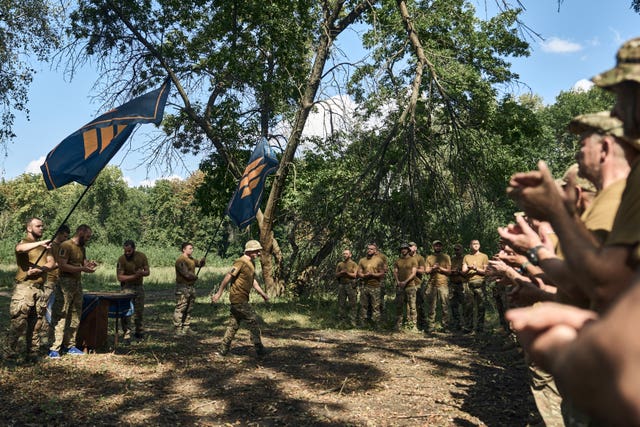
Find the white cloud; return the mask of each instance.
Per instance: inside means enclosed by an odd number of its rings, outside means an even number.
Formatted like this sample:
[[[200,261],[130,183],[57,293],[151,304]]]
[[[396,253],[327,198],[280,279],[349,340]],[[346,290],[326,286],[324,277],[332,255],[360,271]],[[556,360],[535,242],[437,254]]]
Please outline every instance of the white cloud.
[[[32,160],[27,166],[25,170],[25,173],[32,173],[37,174],[41,173],[40,165],[44,164],[45,158],[45,156],[41,156],[40,158],[36,160]]]
[[[581,79],[574,84],[572,88],[573,92],[586,92],[590,90],[594,85],[590,80],[585,79]]]
[[[542,51],[550,53],[571,53],[579,51],[583,49],[583,48],[580,44],[565,40],[555,37],[551,37],[541,43]]]

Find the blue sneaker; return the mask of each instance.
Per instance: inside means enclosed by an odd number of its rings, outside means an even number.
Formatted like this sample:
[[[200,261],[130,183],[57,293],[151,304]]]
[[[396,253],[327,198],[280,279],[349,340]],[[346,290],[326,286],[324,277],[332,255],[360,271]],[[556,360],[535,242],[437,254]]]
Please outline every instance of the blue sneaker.
[[[50,350],[48,354],[48,358],[52,359],[56,359],[61,357],[60,353],[59,352],[54,350]]]
[[[79,349],[74,346],[72,346],[67,350],[67,354],[77,356],[83,356],[86,354],[81,350]]]

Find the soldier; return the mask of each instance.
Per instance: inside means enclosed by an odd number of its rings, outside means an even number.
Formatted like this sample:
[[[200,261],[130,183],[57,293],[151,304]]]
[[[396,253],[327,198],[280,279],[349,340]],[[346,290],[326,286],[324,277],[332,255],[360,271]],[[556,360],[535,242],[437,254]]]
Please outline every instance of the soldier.
[[[57,287],[57,283],[59,276],[59,269],[57,263],[58,252],[61,244],[69,238],[70,230],[66,224],[62,224],[59,228],[51,242],[50,253],[53,257],[55,262],[53,268],[47,273],[47,277],[45,282],[42,296],[39,302],[38,312],[41,313],[37,321],[34,332],[40,335],[41,344],[50,345],[53,341],[54,335],[54,331],[47,320],[47,310],[50,297],[55,291]],[[50,312],[50,320],[53,321],[52,316]]]
[[[425,272],[426,262],[424,257],[417,252],[417,243],[413,242],[409,242],[410,250],[410,256],[416,258],[418,265],[416,276],[414,280],[417,288],[416,299],[416,326],[418,330],[425,330],[426,318],[424,310],[424,301],[425,285],[423,281]]]
[[[173,320],[176,335],[188,335],[192,333],[190,325],[191,315],[196,296],[195,287],[195,283],[198,278],[195,273],[195,268],[205,266],[205,258],[197,260],[192,257],[193,249],[193,245],[188,242],[184,242],[181,246],[182,253],[175,262],[176,282],[176,306],[174,311]]]
[[[35,356],[40,343],[40,337],[38,333],[34,333],[36,323],[42,314],[37,311],[41,308],[41,302],[46,275],[56,264],[48,249],[50,246],[48,241],[38,240],[42,237],[44,225],[41,219],[32,216],[26,223],[26,236],[15,246],[15,253],[18,270],[15,277],[15,283],[9,309],[10,323],[8,334],[6,354],[7,359],[15,359],[18,355],[18,342],[21,337],[25,336],[25,358],[28,359]]]
[[[143,285],[143,278],[149,276],[150,272],[148,260],[145,254],[136,250],[136,246],[134,240],[128,240],[123,243],[124,254],[119,257],[116,270],[117,278],[121,285],[122,290],[134,294],[134,312],[135,330],[134,337],[137,339],[143,339],[143,316],[145,295]],[[125,341],[131,339],[131,327],[129,317],[122,317],[122,324]]]
[[[474,312],[477,313],[475,324],[475,332],[483,332],[484,325],[486,298],[486,287],[484,278],[488,264],[488,256],[480,251],[480,244],[479,240],[475,239],[470,242],[470,253],[464,256],[462,272],[467,276],[470,295],[470,303],[466,315],[464,331],[469,332],[473,330],[474,320]]]
[[[386,273],[386,264],[383,258],[377,254],[377,246],[374,242],[367,245],[367,252],[366,257],[361,258],[358,264],[357,277],[363,279],[363,284],[360,297],[360,308],[358,318],[359,327],[363,325],[365,316],[367,316],[369,309],[371,310],[371,321],[373,326],[377,328],[380,317],[380,289],[382,281]]]
[[[352,259],[352,255],[350,249],[345,249],[342,254],[343,256],[343,261],[339,262],[336,267],[335,276],[338,281],[338,298],[339,316],[341,321],[348,322],[350,326],[354,326],[356,322],[357,310],[357,265]]]
[[[92,236],[92,230],[88,225],[82,224],[76,230],[74,236],[60,245],[58,256],[58,265],[60,272],[59,285],[56,290],[54,308],[55,339],[49,350],[49,358],[59,358],[62,350],[66,348],[69,355],[80,356],[86,354],[75,346],[77,331],[81,318],[83,303],[83,296],[81,278],[82,273],[94,273],[98,264],[86,259],[85,246]]]
[[[435,331],[437,305],[439,304],[441,308],[441,322],[442,330],[448,329],[449,313],[448,277],[451,271],[451,261],[450,257],[442,252],[443,244],[439,239],[432,242],[433,254],[426,257],[426,261],[425,272],[430,275],[425,295],[425,300],[427,304],[427,309],[428,319],[426,332],[430,333]]]
[[[376,249],[375,256],[379,257],[384,267],[384,274],[381,279],[380,284],[380,294],[379,305],[381,315],[384,311],[384,308],[385,304],[384,304],[386,292],[386,275],[388,271],[388,259],[386,255],[380,251],[376,244]]]
[[[395,330],[400,331],[402,324],[404,307],[407,306],[407,325],[410,330],[415,330],[417,318],[416,311],[416,298],[417,288],[415,280],[418,267],[418,262],[417,258],[410,255],[410,246],[407,242],[400,246],[400,256],[394,263],[393,273],[396,284],[396,296],[395,300],[396,308],[396,315]]]
[[[211,295],[211,303],[217,303],[227,285],[231,282],[229,294],[231,317],[217,354],[223,356],[228,353],[232,341],[239,327],[240,322],[245,322],[249,331],[258,356],[262,356],[266,353],[261,338],[261,334],[253,307],[249,303],[249,294],[252,288],[256,290],[266,302],[270,300],[255,278],[255,260],[260,254],[262,248],[259,242],[255,240],[249,240],[245,245],[244,254],[234,262],[232,268],[224,277],[217,292]]]
[[[451,258],[451,273],[449,277],[450,295],[451,321],[451,330],[456,331],[461,330],[464,320],[464,314],[468,311],[469,297],[469,293],[468,286],[465,279],[465,275],[462,273],[463,261],[463,246],[458,243],[454,245],[454,254]]]

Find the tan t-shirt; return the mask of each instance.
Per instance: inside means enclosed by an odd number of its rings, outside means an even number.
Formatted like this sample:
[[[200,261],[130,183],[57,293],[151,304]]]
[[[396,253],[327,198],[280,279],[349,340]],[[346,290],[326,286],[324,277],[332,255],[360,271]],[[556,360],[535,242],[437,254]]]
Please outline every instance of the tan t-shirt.
[[[46,273],[39,274],[38,276],[31,276],[28,278],[27,273],[30,267],[37,265],[38,266],[43,266],[46,264],[49,251],[43,247],[39,246],[27,252],[15,252],[16,260],[18,268],[15,278],[16,283],[27,282],[38,284],[43,284],[46,277]],[[26,237],[21,240],[19,244],[29,243],[33,243],[36,241],[30,237]],[[44,250],[45,254],[41,254]],[[36,264],[36,259],[39,262]]]
[[[79,267],[83,266],[86,258],[85,253],[85,248],[78,245],[71,239],[61,243],[58,254],[58,259],[66,259],[68,265]],[[81,272],[68,272],[60,271],[60,277],[72,278],[76,280],[81,280]]]
[[[640,201],[640,169],[640,159],[636,159],[627,178],[627,182],[631,184],[626,186],[623,192],[618,210],[610,233],[605,243],[605,246],[633,246],[634,250],[630,258],[633,268],[637,267],[640,260],[640,252],[637,247],[640,240]]]
[[[184,254],[181,254],[176,261],[175,265],[176,277],[176,284],[183,285],[193,285],[196,280],[194,279],[190,279],[184,275],[186,273],[190,273],[195,275],[195,269],[197,265],[197,261],[193,257],[189,257]]]
[[[423,269],[426,265],[426,261],[424,257],[418,253],[417,252],[411,257],[415,258],[418,264],[418,268],[423,267]],[[416,286],[420,286],[421,285],[424,273],[421,273],[417,272],[415,280],[414,278],[414,282]]]
[[[432,267],[436,264],[443,268],[448,269],[451,267],[451,260],[448,254],[442,253],[434,254],[427,256],[426,261],[426,267]],[[437,286],[439,287],[448,285],[448,275],[438,272],[432,272],[428,281],[429,285]]]
[[[138,251],[134,251],[133,255],[130,260],[124,254],[119,257],[117,264],[117,271],[125,275],[131,275],[135,274],[138,270],[149,267],[148,260],[145,254]],[[127,285],[143,285],[143,276],[133,281],[126,282]]]
[[[479,268],[486,269],[488,262],[488,256],[482,252],[478,252],[474,255],[468,254],[464,256],[463,261],[471,270],[467,272],[467,280],[471,282],[475,282],[484,280],[484,276],[477,273],[475,270],[471,269],[472,266],[475,266]]]
[[[351,258],[347,261],[342,261],[338,263],[336,269],[336,273],[343,271],[350,273],[357,273],[358,266]],[[341,276],[339,279],[339,283],[345,284],[350,283],[355,280],[348,276]]]
[[[587,229],[593,233],[600,243],[604,243],[612,229],[616,215],[621,202],[622,197],[627,181],[625,178],[610,185],[604,189],[595,197],[587,210],[582,214],[581,219],[584,223]]]
[[[385,271],[386,266],[382,257],[375,255],[370,258],[361,258],[358,264],[358,269],[363,273],[379,273]],[[369,286],[380,286],[382,279],[380,278],[369,277],[364,279],[364,283]]]
[[[418,268],[418,261],[415,256],[409,256],[405,258],[399,258],[395,261],[394,266],[394,270],[398,269],[397,270],[397,276],[399,281],[404,281],[411,275],[413,268]],[[416,286],[415,280],[413,280],[405,286],[407,287]]]
[[[233,265],[229,273],[232,277],[232,283],[231,283],[229,299],[231,304],[244,303],[249,302],[249,295],[253,285],[255,271],[255,267],[253,263],[242,258],[239,258],[234,261]]]

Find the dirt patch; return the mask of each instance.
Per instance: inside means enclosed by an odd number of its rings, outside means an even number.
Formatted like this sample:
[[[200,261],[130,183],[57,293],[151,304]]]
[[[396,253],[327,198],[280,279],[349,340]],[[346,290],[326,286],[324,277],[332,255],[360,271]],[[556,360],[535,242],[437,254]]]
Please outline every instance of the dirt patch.
[[[0,425],[116,425],[190,425],[207,426],[230,425],[343,425],[366,426],[470,425],[511,426],[525,425],[536,411],[527,384],[527,373],[518,349],[504,350],[505,342],[497,333],[479,337],[464,335],[372,332],[361,330],[312,330],[284,324],[269,324],[264,327],[264,342],[270,351],[264,358],[257,358],[246,331],[240,330],[229,355],[222,357],[213,354],[223,333],[227,307],[202,307],[198,315],[196,336],[175,338],[171,331],[169,317],[173,303],[168,294],[150,296],[146,314],[149,334],[143,341],[120,346],[114,351],[79,357],[65,356],[58,360],[42,360],[30,365],[2,366],[0,381]]]

